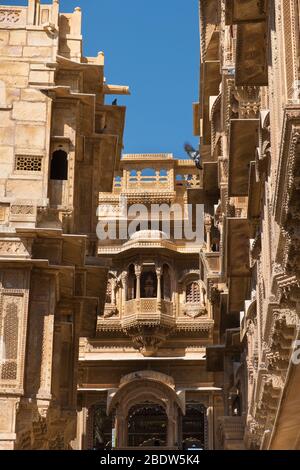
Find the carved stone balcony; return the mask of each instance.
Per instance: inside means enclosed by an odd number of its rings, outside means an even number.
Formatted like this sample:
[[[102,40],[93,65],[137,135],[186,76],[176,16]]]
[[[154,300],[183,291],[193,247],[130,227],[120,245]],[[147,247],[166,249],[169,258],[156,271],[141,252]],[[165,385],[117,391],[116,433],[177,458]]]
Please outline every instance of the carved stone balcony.
[[[165,300],[160,301],[154,298],[143,298],[139,299],[130,300],[125,303],[125,310],[124,315],[121,321],[123,330],[131,337],[133,342],[143,355],[147,357],[155,354],[157,349],[166,339],[175,327],[176,323],[173,314],[173,303]]]
[[[175,320],[173,316],[173,303],[168,301],[162,300],[160,302],[155,298],[147,298],[138,300],[136,299],[125,302],[125,314],[122,320],[122,326],[126,328],[139,325],[147,325],[145,326],[160,325],[172,326],[175,324]]]

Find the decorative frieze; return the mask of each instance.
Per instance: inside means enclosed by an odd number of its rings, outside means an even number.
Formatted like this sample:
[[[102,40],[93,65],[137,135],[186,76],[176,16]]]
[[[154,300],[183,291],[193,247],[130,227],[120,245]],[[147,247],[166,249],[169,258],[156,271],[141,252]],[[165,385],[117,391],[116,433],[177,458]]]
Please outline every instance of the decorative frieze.
[[[28,258],[31,256],[32,248],[32,239],[9,239],[11,238],[6,239],[0,238],[0,256],[15,257],[23,257]]]
[[[20,22],[21,16],[21,10],[13,9],[0,9],[0,25],[3,24],[15,24],[19,22]]]

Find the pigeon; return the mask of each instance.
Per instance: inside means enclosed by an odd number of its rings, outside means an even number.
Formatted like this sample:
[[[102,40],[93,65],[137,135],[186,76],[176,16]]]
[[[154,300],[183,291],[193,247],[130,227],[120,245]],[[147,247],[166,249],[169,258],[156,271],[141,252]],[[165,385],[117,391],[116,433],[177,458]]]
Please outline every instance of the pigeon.
[[[197,168],[197,169],[202,170],[200,154],[200,152],[196,150],[188,143],[187,142],[184,146],[184,149],[188,155],[191,160],[193,160]]]
[[[117,98],[113,100],[112,105],[115,106],[117,105]]]

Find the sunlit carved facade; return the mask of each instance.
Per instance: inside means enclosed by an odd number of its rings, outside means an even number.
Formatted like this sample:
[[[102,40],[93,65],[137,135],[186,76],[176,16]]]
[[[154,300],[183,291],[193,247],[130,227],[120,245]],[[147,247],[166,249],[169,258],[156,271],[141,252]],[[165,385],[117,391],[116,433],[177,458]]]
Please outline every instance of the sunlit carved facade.
[[[203,239],[190,243],[184,233],[177,239],[172,231],[168,237],[164,226],[165,218],[153,211],[152,225],[146,221],[146,214],[140,215],[127,239],[107,240],[99,241],[98,256],[112,258],[112,267],[109,274],[106,302],[103,312],[98,318],[96,336],[81,340],[79,360],[79,385],[78,448],[104,447],[113,445],[119,448],[152,447],[156,445],[173,449],[192,446],[212,449],[218,447],[218,438],[215,432],[218,417],[223,415],[223,404],[221,390],[216,381],[218,375],[206,371],[205,348],[214,342],[214,325],[210,301],[215,292],[201,280],[199,268],[199,251],[203,244]],[[177,206],[176,210],[171,215],[171,225],[181,225],[190,217],[185,206],[189,203],[195,206],[202,184],[201,175],[192,162],[185,160],[177,160],[170,154],[124,155],[115,178],[113,193],[100,193],[99,221],[118,220],[118,227],[130,227],[138,203],[149,209],[155,204]],[[208,257],[211,278],[219,271],[218,260],[212,252]],[[200,230],[203,226],[203,212],[201,217]],[[124,214],[124,204],[128,209]]]
[[[201,171],[190,160],[177,160],[170,154],[122,155],[125,107],[106,104],[105,95],[129,94],[128,87],[107,84],[104,78],[104,54],[91,58],[82,55],[81,10],[77,7],[72,14],[60,13],[58,0],[41,5],[39,0],[28,0],[28,7],[0,6],[0,449],[69,449],[162,447],[172,449],[194,446],[203,449],[300,449],[299,349],[300,261],[299,248],[300,153],[299,0],[200,0],[201,61],[199,102],[194,104],[194,134],[200,137]],[[154,205],[172,206],[170,236],[160,213],[155,215],[150,223],[143,212],[136,223],[137,203],[149,210]],[[174,227],[182,227],[189,219],[199,238],[191,243],[186,231],[174,237]],[[117,236],[101,240],[101,231],[110,222],[116,222]],[[202,223],[197,226],[196,205],[203,206],[199,214]],[[185,204],[192,204],[193,212],[189,213]]]
[[[299,249],[299,184],[300,150],[299,1],[295,0],[201,0],[200,6],[201,54],[201,85],[200,102],[194,105],[195,133],[200,136],[203,165],[203,185],[209,192],[215,206],[211,216],[211,225],[219,230],[220,244],[219,261],[220,267],[219,278],[214,285],[218,292],[213,304],[214,320],[219,319],[220,343],[207,349],[208,371],[223,371],[225,417],[219,420],[219,433],[224,448],[299,449],[300,403],[299,395],[300,366],[293,362],[293,353],[299,339],[299,270],[300,266]],[[204,267],[207,253],[200,254]]]
[[[37,0],[29,0],[27,7],[14,7],[0,6],[0,271],[0,449],[67,449],[76,436],[77,378],[79,337],[94,334],[98,312],[102,311],[105,295],[108,265],[97,257],[96,214],[99,191],[111,191],[114,172],[118,167],[122,147],[125,107],[104,105],[105,94],[129,93],[127,88],[107,85],[103,77],[104,57],[102,52],[95,59],[82,56],[81,15],[80,7],[70,14],[60,14],[58,0],[43,5]]]

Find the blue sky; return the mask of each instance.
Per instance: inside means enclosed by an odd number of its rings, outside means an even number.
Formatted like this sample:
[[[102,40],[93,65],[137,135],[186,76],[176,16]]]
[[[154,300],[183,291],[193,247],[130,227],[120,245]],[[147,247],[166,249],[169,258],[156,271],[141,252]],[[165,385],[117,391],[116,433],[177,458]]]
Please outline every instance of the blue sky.
[[[72,12],[76,6],[81,6],[83,14],[84,55],[95,56],[102,49],[105,54],[105,74],[108,83],[126,85],[130,86],[132,96],[119,98],[118,103],[127,105],[127,116],[125,134],[125,153],[143,153],[170,152],[179,157],[184,157],[183,145],[186,140],[197,146],[197,139],[192,136],[192,102],[198,100],[199,66],[199,45],[198,0],[60,0],[60,10]],[[28,0],[0,0],[1,5],[26,5]],[[107,97],[107,102],[111,102],[112,97]],[[52,3],[48,0],[41,3]]]

